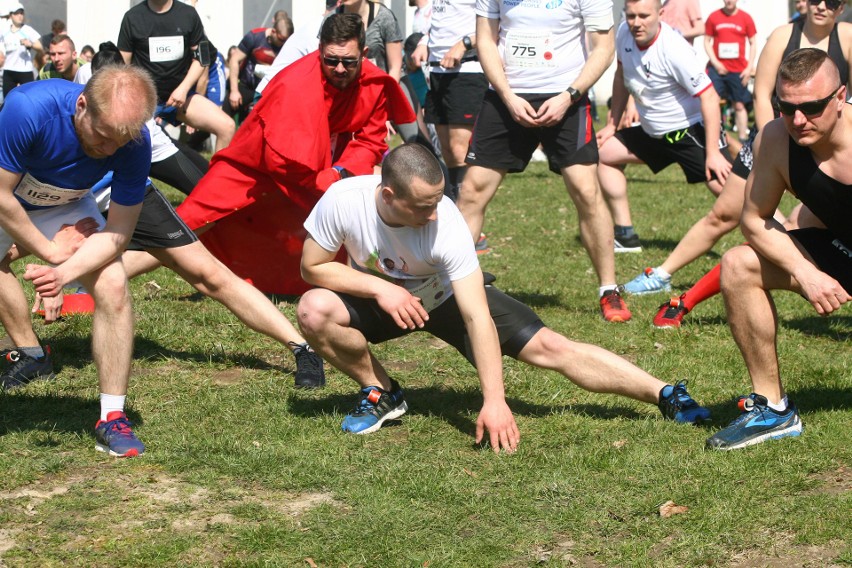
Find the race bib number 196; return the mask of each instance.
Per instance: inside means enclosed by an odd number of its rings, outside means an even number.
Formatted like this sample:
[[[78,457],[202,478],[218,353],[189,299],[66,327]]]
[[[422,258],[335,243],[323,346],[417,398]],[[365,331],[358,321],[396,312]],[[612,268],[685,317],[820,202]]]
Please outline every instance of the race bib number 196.
[[[164,36],[162,37],[153,37],[149,38],[149,55],[150,61],[156,63],[180,60],[185,56],[184,36]]]

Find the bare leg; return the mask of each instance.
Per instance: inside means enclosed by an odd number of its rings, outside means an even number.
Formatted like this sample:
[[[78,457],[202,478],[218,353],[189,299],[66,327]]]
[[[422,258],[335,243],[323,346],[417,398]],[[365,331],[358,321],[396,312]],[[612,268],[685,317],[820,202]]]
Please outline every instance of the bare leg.
[[[220,108],[210,100],[200,95],[195,95],[190,98],[184,110],[178,113],[178,119],[195,128],[216,134],[216,152],[228,146],[235,133],[235,125],[233,120]]]
[[[579,387],[592,392],[617,394],[648,403],[657,404],[659,400],[659,393],[667,384],[656,378],[624,359],[598,346],[574,342],[548,328],[543,328],[527,344],[519,354],[519,360],[534,366],[559,372]]]
[[[39,341],[32,327],[31,316],[29,310],[29,304],[24,292],[17,278],[11,269],[8,255],[0,263],[0,320],[8,336],[16,347],[33,347],[39,345]]]
[[[506,174],[506,170],[495,170],[478,166],[470,166],[465,176],[461,186],[457,203],[458,207],[465,219],[471,232],[474,242],[478,239],[483,227],[486,208],[493,197]]]
[[[616,283],[614,251],[614,229],[612,220],[597,182],[597,164],[577,164],[562,169],[562,176],[569,194],[578,212],[580,234],[582,242],[588,253],[599,279],[600,285],[612,285]]]
[[[740,140],[743,141],[747,139],[748,135],[748,112],[744,103],[742,102],[737,102],[734,104],[735,114],[735,122],[737,129],[737,134]]]
[[[597,174],[601,190],[608,207],[611,212],[614,224],[622,226],[633,226],[627,194],[627,182],[624,172],[624,165],[631,163],[639,164],[643,162],[625,147],[623,143],[613,136],[607,140],[599,150],[600,160],[597,169]]]
[[[173,270],[199,291],[221,303],[239,318],[247,327],[266,335],[285,345],[290,342],[304,343],[304,339],[290,322],[266,296],[254,287],[237,276],[218,260],[199,242],[180,247],[160,249],[150,249],[152,255],[167,268]],[[127,251],[124,258],[149,254],[136,251]]]
[[[460,167],[465,165],[465,158],[468,151],[470,139],[472,134],[472,127],[465,125],[456,125],[436,124],[436,128],[441,146],[442,154],[445,162],[448,168]]]
[[[778,404],[784,395],[780,377],[776,345],[777,335],[777,315],[774,302],[769,290],[780,289],[799,291],[797,283],[786,273],[746,245],[729,250],[722,258],[722,291],[731,332],[742,354],[753,385],[754,392],[767,397],[770,402]]]
[[[305,293],[301,298],[297,309],[299,325],[311,345],[317,353],[339,370],[354,379],[362,387],[377,386],[385,390],[391,390],[390,379],[385,370],[369,350],[368,343],[364,336],[357,330],[349,327],[350,317],[344,304],[336,294],[326,289],[316,288]]]
[[[152,271],[162,266],[160,259],[149,252],[141,251],[126,251],[122,256],[123,264],[130,280],[138,276]],[[214,223],[210,223],[194,231],[196,235],[200,235],[216,225]]]
[[[79,278],[94,297],[95,305],[92,328],[92,351],[99,378],[100,392],[113,395],[125,395],[128,389],[134,336],[134,323],[130,296],[125,271],[120,261],[114,261],[95,272]]]
[[[672,274],[710,250],[720,238],[734,229],[738,226],[743,204],[745,185],[745,180],[736,175],[730,174],[721,193],[717,198],[710,212],[691,227],[661,266],[668,274]]]

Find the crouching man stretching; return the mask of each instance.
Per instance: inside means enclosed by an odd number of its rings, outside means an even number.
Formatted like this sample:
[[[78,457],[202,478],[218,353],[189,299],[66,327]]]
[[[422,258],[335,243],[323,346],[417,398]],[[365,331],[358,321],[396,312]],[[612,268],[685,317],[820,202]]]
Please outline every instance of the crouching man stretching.
[[[777,315],[770,291],[776,289],[796,291],[809,301],[820,315],[831,314],[852,298],[852,226],[849,221],[852,210],[852,107],[846,103],[846,86],[840,81],[838,69],[825,51],[809,47],[792,52],[782,61],[776,82],[776,96],[772,102],[782,116],[766,125],[755,142],[754,168],[747,182],[741,227],[750,244],[729,250],[722,258],[721,285],[731,332],[743,356],[752,382],[753,393],[738,402],[742,413],[730,425],[707,440],[707,447],[726,450],[749,446],[769,439],[800,435],[803,428],[796,406],[789,402],[781,383],[777,350]],[[788,231],[772,217],[783,195],[788,189],[814,213],[811,226]]]
[[[302,256],[302,277],[316,287],[303,295],[297,309],[299,322],[309,343],[330,363],[354,379],[362,388],[355,409],[342,421],[345,432],[368,433],[379,429],[384,421],[402,416],[408,408],[401,388],[371,353],[367,342],[378,343],[422,329],[442,339],[462,353],[477,369],[485,401],[475,425],[477,442],[483,441],[487,429],[494,452],[515,450],[521,437],[504,395],[501,353],[536,366],[559,372],[579,386],[590,391],[617,394],[658,405],[665,417],[681,422],[694,423],[709,418],[709,411],[690,398],[683,383],[669,386],[616,355],[596,346],[574,342],[548,329],[531,309],[491,286],[485,286],[470,233],[460,212],[450,200],[443,198],[444,180],[437,159],[419,145],[403,145],[393,150],[384,161],[381,176],[357,176],[334,184],[316,205],[304,225],[308,233]],[[350,266],[333,261],[342,246],[350,257]]]

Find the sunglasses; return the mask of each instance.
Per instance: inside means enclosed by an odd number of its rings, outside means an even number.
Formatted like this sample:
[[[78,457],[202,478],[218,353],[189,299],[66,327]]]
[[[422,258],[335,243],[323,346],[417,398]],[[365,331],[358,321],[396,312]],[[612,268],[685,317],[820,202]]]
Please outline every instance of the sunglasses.
[[[362,58],[343,58],[329,57],[325,56],[322,58],[324,64],[329,67],[334,68],[342,64],[344,68],[348,69],[352,69],[356,67],[360,62]]]
[[[837,10],[841,5],[843,0],[808,0],[810,5],[817,6],[824,1],[827,9],[833,11]]]
[[[838,87],[834,92],[822,99],[795,104],[781,100],[777,96],[773,96],[772,104],[774,109],[784,115],[789,116],[794,116],[797,110],[806,116],[815,116],[821,114],[838,92],[840,87]]]

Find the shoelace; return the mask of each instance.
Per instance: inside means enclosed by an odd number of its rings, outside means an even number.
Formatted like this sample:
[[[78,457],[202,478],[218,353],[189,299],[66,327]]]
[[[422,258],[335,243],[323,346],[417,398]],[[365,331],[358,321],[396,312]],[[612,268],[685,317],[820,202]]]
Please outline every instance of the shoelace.
[[[108,425],[107,430],[120,436],[127,437],[132,437],[133,435],[131,425],[125,418],[119,418],[112,421]]]
[[[667,303],[668,307],[664,313],[663,317],[668,318],[674,318],[678,314],[681,309],[681,302],[678,300],[676,304],[674,304],[671,302]]]
[[[361,392],[361,396],[356,404],[354,412],[356,414],[365,414],[376,408],[382,396],[386,393],[372,386],[369,390]],[[374,392],[378,394],[378,398],[375,403],[369,400],[370,397]]]
[[[680,381],[674,385],[674,389],[672,395],[672,400],[677,408],[682,409],[697,406],[697,404],[688,393],[686,390],[687,381]]]
[[[622,298],[620,294],[616,291],[603,297],[603,298],[608,305],[613,309],[620,310],[624,308],[624,303]]]

